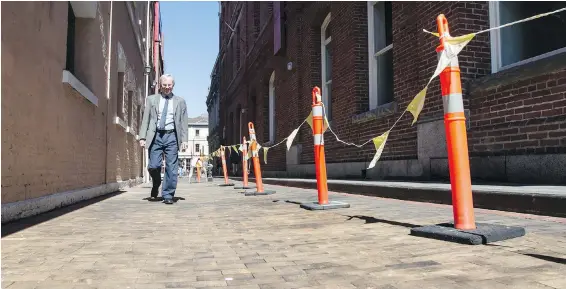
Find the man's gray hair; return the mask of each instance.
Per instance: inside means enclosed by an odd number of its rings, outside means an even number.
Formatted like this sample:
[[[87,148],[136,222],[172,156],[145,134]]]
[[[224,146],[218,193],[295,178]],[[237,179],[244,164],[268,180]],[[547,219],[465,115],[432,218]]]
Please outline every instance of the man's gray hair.
[[[169,74],[165,74],[160,77],[160,82],[164,82],[162,81],[166,78],[170,78],[171,79],[173,84],[175,84],[175,80],[173,76],[174,75]]]

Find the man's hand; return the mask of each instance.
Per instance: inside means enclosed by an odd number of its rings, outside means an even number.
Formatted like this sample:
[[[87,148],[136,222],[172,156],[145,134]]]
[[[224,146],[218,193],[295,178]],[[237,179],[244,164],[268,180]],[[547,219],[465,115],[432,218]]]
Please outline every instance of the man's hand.
[[[187,142],[183,142],[181,145],[181,150],[184,151],[188,149],[188,144]]]
[[[141,147],[145,147],[146,145],[146,141],[142,139],[142,140],[139,141],[139,143]]]

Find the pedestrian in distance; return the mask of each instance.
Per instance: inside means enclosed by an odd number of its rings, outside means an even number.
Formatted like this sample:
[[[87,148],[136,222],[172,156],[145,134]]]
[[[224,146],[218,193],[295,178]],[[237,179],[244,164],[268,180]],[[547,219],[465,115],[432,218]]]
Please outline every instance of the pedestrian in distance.
[[[165,158],[165,171],[161,195],[165,204],[173,204],[178,178],[178,158],[179,150],[185,151],[188,147],[188,123],[187,108],[185,100],[181,97],[173,93],[173,89],[175,82],[173,76],[169,74],[165,74],[160,77],[160,93],[148,96],[145,107],[140,132],[140,146],[144,147],[148,147],[149,163],[147,168],[153,182],[151,193],[150,200],[156,200],[159,192],[159,186],[161,185],[160,170],[163,157]]]

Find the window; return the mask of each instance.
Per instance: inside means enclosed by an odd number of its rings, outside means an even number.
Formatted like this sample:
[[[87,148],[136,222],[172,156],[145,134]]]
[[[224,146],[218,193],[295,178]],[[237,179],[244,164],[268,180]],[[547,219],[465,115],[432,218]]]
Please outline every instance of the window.
[[[332,99],[331,95],[332,88],[332,53],[331,38],[332,34],[331,25],[331,15],[330,12],[323,22],[321,29],[321,48],[322,70],[322,100],[324,104],[326,109],[325,113],[329,121],[332,120]]]
[[[566,39],[564,35],[566,32],[566,11],[564,11],[553,15],[492,31],[491,32],[492,73],[560,53],[566,52]],[[490,1],[489,4],[490,26],[494,27],[512,22],[542,13],[553,11],[564,7],[564,2],[512,2]]]
[[[199,152],[200,150],[200,144],[195,144],[195,152]]]
[[[237,72],[240,68],[242,63],[241,62],[241,43],[240,36],[241,38],[240,29],[240,25],[238,24],[237,28],[236,26],[236,31],[234,37],[235,46],[236,66],[235,72]]]
[[[118,72],[118,76],[117,95],[117,117],[118,117],[123,120],[124,118],[124,81],[125,75],[124,77],[124,72]]]
[[[89,52],[90,40],[84,33],[79,33],[79,31],[89,31],[96,21],[89,21],[96,18],[99,2],[95,1],[71,1],[67,3],[67,27],[65,64],[65,68],[62,73],[62,82],[68,85],[78,92],[82,96],[98,107],[98,97],[88,88],[93,86],[94,76],[86,71],[89,67],[88,63],[81,61],[87,58]]]
[[[128,126],[132,128],[133,130],[133,119],[132,121],[133,115],[133,91],[128,91],[127,95],[128,99],[128,107],[127,105],[128,111],[127,110],[128,115],[127,117],[128,125]]]
[[[139,133],[141,130],[141,126],[143,115],[143,105],[140,103],[138,106],[138,115],[137,132]]]
[[[68,2],[68,19],[67,30],[66,61],[66,65],[65,69],[75,75],[75,38],[76,18],[72,7],[70,2]]]
[[[117,87],[116,112],[117,122],[125,128],[130,125],[129,118],[128,120],[129,114],[124,116],[125,107],[126,103],[128,105],[128,109],[130,108],[129,103],[130,93],[125,86],[127,85],[126,72],[127,62],[125,52],[120,42],[118,41],[116,55],[117,53]]]
[[[369,108],[374,109],[378,106],[387,104],[393,101],[393,72],[393,55],[392,32],[392,9],[390,1],[381,1],[377,2],[368,2],[368,38],[369,68]]]
[[[274,84],[275,80],[275,72],[273,72],[269,81],[269,105],[268,109],[269,119],[269,141],[274,143],[275,139],[275,88]]]
[[[196,129],[195,131],[195,135],[198,136],[200,136],[200,130]]]

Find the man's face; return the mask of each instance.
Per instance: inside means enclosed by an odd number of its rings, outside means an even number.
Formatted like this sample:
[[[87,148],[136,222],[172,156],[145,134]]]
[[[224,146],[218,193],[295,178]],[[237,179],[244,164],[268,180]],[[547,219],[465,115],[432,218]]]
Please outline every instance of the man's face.
[[[161,87],[161,91],[165,94],[169,94],[172,92],[174,84],[172,79],[167,77],[162,80]]]

